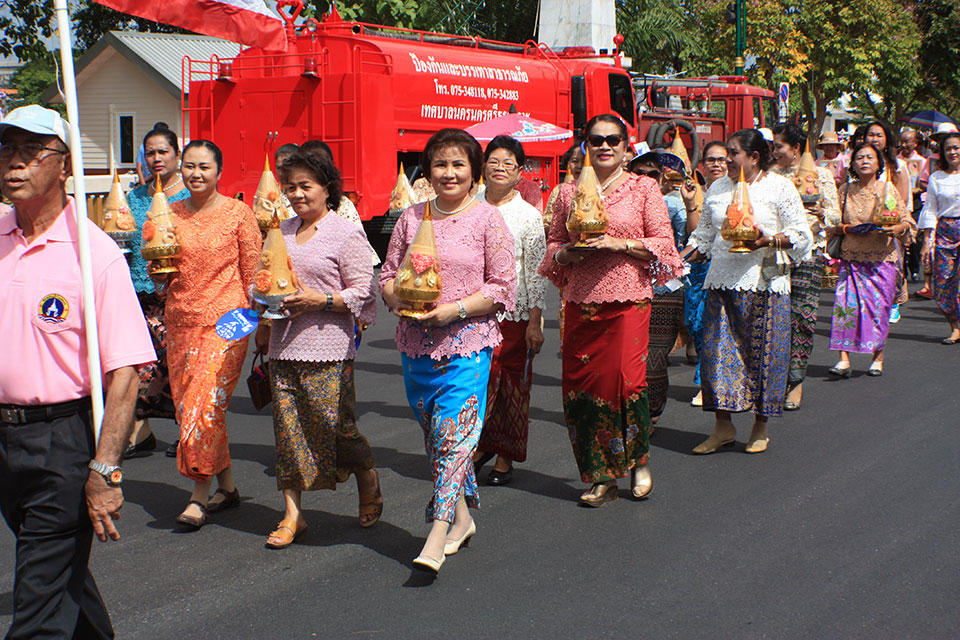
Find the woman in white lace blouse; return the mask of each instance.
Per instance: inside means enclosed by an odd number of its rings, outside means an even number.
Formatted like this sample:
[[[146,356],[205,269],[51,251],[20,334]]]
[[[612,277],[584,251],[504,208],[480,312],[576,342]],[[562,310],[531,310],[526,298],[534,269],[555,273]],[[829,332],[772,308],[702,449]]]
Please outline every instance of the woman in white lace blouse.
[[[707,454],[734,443],[736,434],[730,413],[753,410],[756,419],[745,450],[750,454],[766,451],[769,440],[767,433],[767,417],[782,415],[786,387],[790,342],[790,285],[789,264],[777,270],[774,250],[781,247],[795,263],[806,256],[813,241],[799,194],[791,181],[768,171],[772,161],[769,146],[757,130],[740,130],[727,143],[728,176],[717,180],[707,192],[700,221],[688,244],[688,260],[707,258],[712,260],[703,287],[708,290],[703,319],[704,351],[701,355],[701,378],[704,411],[715,411],[715,426],[709,438],[694,449],[694,453]],[[741,170],[748,185],[749,198],[760,237],[750,245],[751,253],[730,253],[731,243],[721,237],[720,231],[735,189],[734,175],[739,177]]]
[[[497,315],[503,341],[494,351],[488,387],[487,416],[474,458],[476,471],[496,454],[497,460],[486,480],[489,485],[506,485],[512,480],[512,464],[526,460],[533,359],[543,345],[542,318],[546,281],[537,271],[547,250],[542,216],[537,209],[525,201],[515,187],[526,159],[522,144],[508,136],[497,136],[488,145],[485,152],[483,171],[486,189],[478,198],[497,207],[514,237],[517,278],[516,308],[512,313],[502,312]]]

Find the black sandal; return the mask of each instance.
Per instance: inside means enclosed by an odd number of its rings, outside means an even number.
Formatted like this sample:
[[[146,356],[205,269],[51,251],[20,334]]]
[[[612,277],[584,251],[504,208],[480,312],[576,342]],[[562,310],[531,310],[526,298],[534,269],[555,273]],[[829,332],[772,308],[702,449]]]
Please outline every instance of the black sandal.
[[[192,516],[182,513],[176,518],[176,522],[187,526],[195,530],[199,530],[206,523],[208,511],[207,507],[197,501],[190,501],[187,506],[194,505],[198,506],[201,512],[201,516],[197,517]]]

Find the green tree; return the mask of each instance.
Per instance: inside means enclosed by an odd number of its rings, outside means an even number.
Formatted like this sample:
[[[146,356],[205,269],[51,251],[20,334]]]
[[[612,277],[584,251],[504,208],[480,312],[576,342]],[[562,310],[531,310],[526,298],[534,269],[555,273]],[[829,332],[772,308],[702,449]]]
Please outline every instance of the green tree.
[[[919,50],[919,61],[926,97],[932,106],[960,118],[960,53],[960,5],[954,0],[914,0],[907,3],[917,24],[919,30],[923,35]]]
[[[703,56],[705,52],[703,44],[705,34],[696,5],[692,0],[617,0],[617,27],[625,39],[623,47],[624,53],[633,59],[633,71],[645,73],[676,73],[689,70],[694,61]]]
[[[15,56],[22,62],[26,62],[44,57],[47,51],[44,41],[53,35],[53,27],[51,23],[53,15],[53,0],[0,0],[0,54],[7,56]]]

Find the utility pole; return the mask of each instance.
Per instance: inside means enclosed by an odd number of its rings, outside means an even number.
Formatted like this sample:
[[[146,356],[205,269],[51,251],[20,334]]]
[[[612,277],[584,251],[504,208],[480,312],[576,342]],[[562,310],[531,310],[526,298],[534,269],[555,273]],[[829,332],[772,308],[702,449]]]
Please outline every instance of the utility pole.
[[[745,15],[745,0],[736,0],[727,5],[725,15],[727,23],[735,25],[735,56],[734,60],[735,70],[735,75],[743,75],[745,63],[744,57],[745,45],[746,18]]]

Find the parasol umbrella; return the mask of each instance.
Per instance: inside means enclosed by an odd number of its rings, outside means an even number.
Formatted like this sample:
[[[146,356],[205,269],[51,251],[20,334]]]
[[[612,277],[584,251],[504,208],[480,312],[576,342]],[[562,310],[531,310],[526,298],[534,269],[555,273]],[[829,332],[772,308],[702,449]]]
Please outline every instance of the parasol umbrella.
[[[950,123],[957,124],[954,120],[947,116],[935,110],[924,110],[910,113],[905,116],[901,121],[905,124],[909,124],[934,129],[939,125],[945,123]]]
[[[567,139],[572,137],[573,133],[568,129],[536,119],[532,117],[519,114],[508,114],[467,127],[465,131],[481,142],[488,142],[498,135],[507,135],[514,138],[522,143],[554,141]]]

